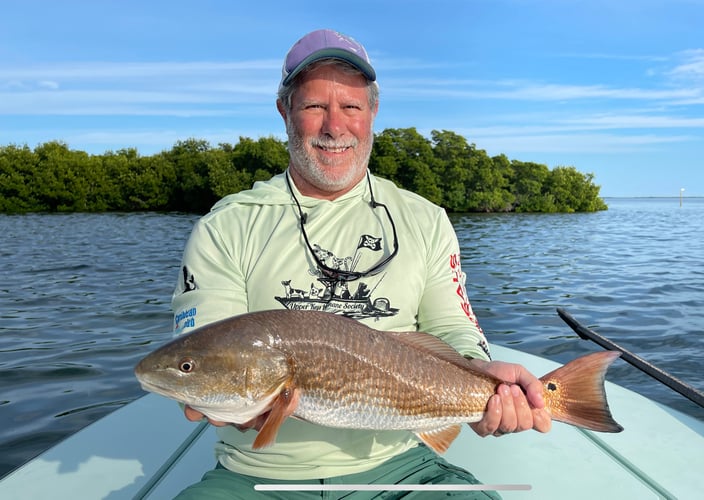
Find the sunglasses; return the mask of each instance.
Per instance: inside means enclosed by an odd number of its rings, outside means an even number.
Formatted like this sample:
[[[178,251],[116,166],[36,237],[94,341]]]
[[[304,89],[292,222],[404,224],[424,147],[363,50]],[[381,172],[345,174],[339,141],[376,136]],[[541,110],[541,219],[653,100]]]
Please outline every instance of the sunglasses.
[[[305,229],[305,225],[307,221],[307,215],[302,210],[301,206],[294,193],[289,178],[288,172],[286,172],[286,181],[292,197],[297,207],[301,223],[300,228],[304,241],[321,273],[328,278],[340,282],[354,281],[363,277],[373,276],[379,273],[383,267],[391,261],[398,254],[398,242],[395,224],[391,215],[386,205],[375,200],[372,189],[369,172],[367,172],[367,178],[371,199],[370,206],[373,210],[379,207],[383,208],[391,226],[393,235],[393,250],[391,254],[384,258],[379,262],[365,271],[355,271],[339,269],[330,267],[320,260],[317,253],[312,246]],[[359,248],[364,246],[364,236],[361,237]]]

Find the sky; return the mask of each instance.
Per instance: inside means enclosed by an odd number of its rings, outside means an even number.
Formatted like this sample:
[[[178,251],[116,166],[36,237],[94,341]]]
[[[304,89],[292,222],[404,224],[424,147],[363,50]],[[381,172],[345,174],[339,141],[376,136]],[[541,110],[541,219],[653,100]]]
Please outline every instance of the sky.
[[[284,125],[274,106],[283,58],[293,43],[307,32],[321,28],[335,29],[354,37],[366,47],[377,73],[382,95],[374,130],[412,127],[429,139],[433,130],[452,130],[492,156],[503,154],[510,159],[577,168],[580,172],[593,174],[603,196],[704,196],[704,0],[361,0],[345,2],[313,1],[122,0],[0,1],[0,146],[27,145],[32,148],[49,141],[62,141],[73,149],[95,154],[135,147],[141,155],[153,155],[189,138],[206,139],[212,146],[269,136],[285,139]]]

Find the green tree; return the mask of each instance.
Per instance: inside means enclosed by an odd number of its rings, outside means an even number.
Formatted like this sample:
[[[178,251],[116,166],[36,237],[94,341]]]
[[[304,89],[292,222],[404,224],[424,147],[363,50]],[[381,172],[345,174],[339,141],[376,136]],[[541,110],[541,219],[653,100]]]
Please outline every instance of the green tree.
[[[441,205],[454,212],[468,211],[468,205],[466,185],[469,179],[471,163],[471,158],[475,148],[473,144],[469,145],[464,137],[453,132],[444,130],[439,132],[434,130],[431,134],[433,153],[435,160],[433,166],[439,188],[442,194],[442,201]]]
[[[172,149],[144,158],[133,148],[97,155],[71,150],[62,142],[54,141],[39,145],[33,151],[26,146],[0,146],[0,211],[93,211],[116,210],[176,210],[205,212],[221,197],[250,187],[254,181],[266,179],[284,170],[288,163],[287,144],[273,137],[264,137],[257,140],[241,137],[237,145],[221,144],[213,150],[207,141],[192,138],[177,142]],[[415,128],[387,129],[376,135],[369,164],[371,171],[452,211],[528,211],[535,212],[604,210],[606,206],[599,196],[600,187],[594,184],[594,174],[582,174],[573,167],[557,167],[551,171],[544,165],[508,159],[505,155],[490,157],[458,134],[446,130],[432,131],[430,140],[419,134]]]
[[[210,187],[214,196],[220,198],[231,193],[235,193],[250,186],[250,175],[246,172],[237,169],[233,163],[234,152],[221,147],[221,148],[209,152],[208,171]]]
[[[192,138],[184,141],[178,141],[169,152],[164,153],[166,159],[174,165],[176,177],[176,184],[171,196],[170,207],[175,210],[192,211],[202,213],[207,212],[217,199],[210,186],[210,170],[212,162],[217,162],[218,158],[211,154],[211,147],[207,141]],[[214,170],[220,167],[213,166]]]
[[[102,190],[102,196],[104,201],[110,210],[130,210],[131,206],[127,201],[126,194],[131,188],[132,184],[136,182],[132,179],[131,172],[134,168],[129,163],[136,162],[137,154],[136,149],[124,149],[117,152],[108,151],[101,156],[102,164],[101,168],[104,178],[101,184]]]
[[[102,212],[108,210],[114,210],[114,202],[111,202],[110,194],[113,188],[114,180],[106,173],[104,168],[103,157],[99,155],[86,155],[83,153],[76,160],[77,170],[83,178],[82,183],[83,190],[82,194],[83,198],[79,202],[83,207],[76,210],[95,212]]]
[[[30,182],[38,160],[33,151],[26,145],[21,147],[14,145],[0,147],[0,212],[4,213],[13,212],[24,212],[38,209],[38,204]]]
[[[606,209],[606,206],[602,199],[597,196],[601,187],[593,185],[593,174],[585,174],[578,172],[574,166],[557,167],[552,170],[546,183],[547,191],[554,197],[556,210],[561,212],[593,211]]]
[[[87,198],[89,179],[87,179],[89,158],[86,152],[71,151],[65,143],[54,141],[39,145],[35,150],[38,160],[35,173],[32,179],[33,188],[40,210],[53,211],[85,211],[89,209]]]
[[[430,141],[417,132],[415,128],[405,129],[387,129],[377,136],[378,143],[373,155],[375,161],[370,161],[370,170],[383,176],[382,172],[392,170],[394,175],[389,178],[397,184],[422,196],[437,204],[442,204],[442,192],[438,185],[437,176],[433,169],[434,159],[432,146]],[[385,157],[383,161],[378,161]]]
[[[546,165],[530,162],[521,162],[514,159],[511,163],[513,174],[511,180],[511,189],[515,198],[515,211],[520,212],[554,212],[556,209],[554,201],[554,196],[546,190],[547,186],[547,180],[550,175],[550,171]]]
[[[375,137],[369,162],[370,171],[381,177],[385,178],[392,181],[399,186],[401,185],[398,179],[397,175],[401,158],[394,132],[388,129],[383,132],[375,135]]]
[[[220,149],[228,155],[229,161],[213,167],[210,172],[213,191],[219,197],[247,189],[256,181],[265,180],[285,170],[288,164],[288,153],[285,143],[271,136],[261,138],[256,141],[245,137],[240,137],[239,142],[233,147],[228,144],[220,144]]]
[[[466,184],[468,210],[480,212],[487,212],[510,211],[512,207],[514,198],[508,189],[508,175],[502,168],[498,168],[484,150],[474,149],[470,159],[469,175]]]
[[[265,180],[274,175],[281,173],[287,168],[289,161],[289,157],[286,144],[272,136],[260,138],[256,141],[241,136],[233,151],[233,164],[238,168],[250,174],[252,182],[261,180]]]
[[[103,157],[104,168],[109,181],[105,190],[105,197],[112,210],[132,211],[137,210],[164,210],[170,208],[169,203],[176,184],[176,175],[174,165],[167,159],[163,153],[145,157],[140,156],[135,148],[122,149],[116,153],[108,152]]]

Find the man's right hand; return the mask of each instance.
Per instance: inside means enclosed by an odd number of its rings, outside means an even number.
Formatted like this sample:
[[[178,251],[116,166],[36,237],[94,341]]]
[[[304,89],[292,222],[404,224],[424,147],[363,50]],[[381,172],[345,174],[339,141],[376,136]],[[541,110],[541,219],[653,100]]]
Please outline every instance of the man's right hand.
[[[223,427],[229,425],[231,425],[243,432],[252,428],[259,431],[266,420],[268,413],[268,411],[243,424],[232,424],[225,422],[214,420],[205,416],[204,414],[186,405],[184,409],[185,417],[190,421],[196,422],[207,418],[210,424],[217,427]]]

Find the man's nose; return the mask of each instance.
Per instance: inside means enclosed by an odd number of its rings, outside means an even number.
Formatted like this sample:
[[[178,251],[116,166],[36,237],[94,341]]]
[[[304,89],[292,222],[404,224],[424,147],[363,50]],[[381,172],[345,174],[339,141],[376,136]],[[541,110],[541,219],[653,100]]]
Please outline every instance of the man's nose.
[[[338,138],[345,132],[346,128],[344,114],[340,108],[334,107],[329,107],[326,112],[323,123],[323,133],[333,138]]]

